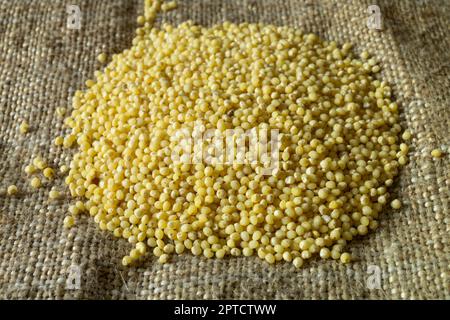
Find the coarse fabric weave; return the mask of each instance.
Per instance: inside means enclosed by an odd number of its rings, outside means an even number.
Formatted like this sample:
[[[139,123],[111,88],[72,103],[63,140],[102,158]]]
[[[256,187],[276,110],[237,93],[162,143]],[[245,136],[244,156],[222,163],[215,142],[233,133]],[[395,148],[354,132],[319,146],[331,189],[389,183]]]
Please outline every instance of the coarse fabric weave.
[[[70,106],[71,95],[102,66],[95,58],[101,51],[111,55],[130,47],[136,25],[136,17],[143,12],[143,0],[0,0],[0,189],[0,297],[14,299],[260,299],[449,299],[449,193],[450,175],[448,154],[441,159],[432,159],[429,152],[436,147],[449,152],[450,98],[450,1],[300,0],[180,0],[177,9],[160,15],[157,22],[179,23],[189,19],[204,26],[227,21],[235,22],[258,22],[292,26],[306,32],[313,32],[328,40],[354,43],[356,52],[367,50],[382,62],[381,78],[389,82],[401,107],[402,126],[413,132],[409,164],[402,169],[391,193],[403,202],[403,209],[395,211],[387,207],[381,216],[379,229],[351,242],[348,249],[357,259],[349,265],[314,258],[298,270],[290,263],[268,264],[258,258],[233,257],[220,260],[200,258],[190,255],[174,256],[169,264],[162,265],[150,254],[139,266],[123,268],[120,261],[132,246],[99,229],[91,217],[82,216],[74,228],[67,230],[62,226],[71,201],[67,191],[65,200],[50,203],[47,196],[52,184],[65,190],[62,176],[38,190],[32,190],[23,169],[38,153],[54,167],[70,163],[70,153],[53,146],[53,138],[63,133],[62,119],[55,114],[56,107]],[[367,27],[368,6],[375,3],[380,7],[384,30],[372,30]],[[77,4],[82,11],[81,30],[67,28],[68,4]],[[18,127],[22,119],[31,124],[31,132],[21,136]],[[4,193],[10,183],[18,186],[21,194],[11,197]]]

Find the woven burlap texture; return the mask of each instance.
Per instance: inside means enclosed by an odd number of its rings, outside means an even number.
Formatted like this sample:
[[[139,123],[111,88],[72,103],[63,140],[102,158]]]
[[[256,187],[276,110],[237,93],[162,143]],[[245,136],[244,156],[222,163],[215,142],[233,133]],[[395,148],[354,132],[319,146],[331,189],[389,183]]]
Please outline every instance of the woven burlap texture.
[[[69,230],[63,229],[63,220],[70,204],[69,196],[58,202],[48,202],[48,195],[51,185],[64,186],[62,177],[38,190],[32,190],[23,170],[33,156],[40,154],[54,167],[70,163],[70,154],[52,146],[51,140],[63,132],[62,119],[54,114],[57,107],[68,106],[74,92],[101,67],[95,57],[101,52],[118,53],[130,46],[136,26],[136,17],[143,12],[143,0],[69,0],[0,0],[0,180],[0,298],[63,299],[205,299],[389,299],[432,298],[449,299],[449,170],[448,155],[441,159],[431,159],[430,150],[438,147],[449,151],[450,57],[449,33],[450,7],[449,1],[379,1],[384,30],[372,30],[367,27],[368,6],[376,1],[278,0],[193,0],[179,1],[178,9],[161,15],[158,21],[177,23],[190,19],[202,25],[209,25],[227,20],[234,22],[259,22],[293,26],[307,32],[313,32],[328,40],[354,43],[356,53],[367,49],[381,61],[383,68],[381,77],[390,83],[401,106],[402,125],[413,132],[410,162],[401,172],[391,193],[403,202],[403,209],[396,211],[386,208],[381,217],[380,229],[365,237],[353,241],[348,247],[357,260],[349,265],[314,259],[298,270],[288,263],[269,265],[255,257],[208,260],[190,255],[175,256],[169,264],[160,265],[152,255],[136,267],[122,268],[121,259],[131,248],[125,240],[115,240],[110,233],[100,231],[91,217],[81,217],[76,227]],[[67,4],[78,4],[82,17],[80,31],[67,28]],[[20,196],[5,196],[4,188],[13,183],[20,187]],[[18,128],[21,120],[27,120],[31,126],[30,134],[20,135]]]

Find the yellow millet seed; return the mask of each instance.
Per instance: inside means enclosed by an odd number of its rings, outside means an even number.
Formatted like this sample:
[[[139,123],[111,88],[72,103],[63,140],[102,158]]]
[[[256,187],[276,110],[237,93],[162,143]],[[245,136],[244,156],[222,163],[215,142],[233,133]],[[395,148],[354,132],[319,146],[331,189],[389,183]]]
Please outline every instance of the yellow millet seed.
[[[340,261],[345,264],[350,262],[352,257],[351,257],[350,253],[344,252],[346,253],[342,253],[340,257]]]
[[[330,257],[331,253],[329,249],[327,248],[322,248],[319,253],[321,258],[324,259],[328,259]]]
[[[69,169],[68,166],[64,165],[63,164],[60,168],[60,172],[64,174],[65,172],[66,174]]]
[[[56,110],[56,114],[60,117],[64,117],[66,113],[67,109],[64,107],[57,107]]]
[[[409,130],[405,130],[403,134],[402,135],[402,139],[406,141],[410,140],[412,137],[412,135],[410,131]]]
[[[104,53],[102,53],[98,55],[97,60],[101,63],[105,63],[107,58],[107,55]]]
[[[293,264],[296,268],[300,268],[302,267],[304,262],[302,258],[300,257],[296,257],[295,259],[294,257]]]
[[[49,198],[53,200],[60,198],[61,194],[59,191],[52,189],[49,193]]]
[[[28,165],[27,165],[24,170],[26,174],[27,173],[29,175],[30,175],[36,172],[37,170],[37,168],[32,164]]]
[[[394,199],[391,203],[391,207],[394,209],[399,209],[401,208],[401,204],[400,200],[396,199]]]
[[[54,143],[57,146],[62,146],[64,142],[64,138],[61,136],[59,136],[55,138]]]
[[[40,170],[44,170],[46,167],[46,162],[39,156],[33,159],[33,164],[36,168]]]
[[[18,189],[16,185],[10,185],[7,189],[7,194],[11,196],[16,194],[18,193]]]
[[[136,20],[138,24],[143,25],[145,22],[145,17],[143,16],[138,16],[137,20]]]
[[[431,155],[435,158],[439,158],[443,156],[443,154],[441,150],[439,149],[435,149],[431,151]]]
[[[373,74],[380,70],[377,60],[365,52],[359,58],[351,49],[351,44],[339,45],[289,27],[246,23],[238,25],[228,22],[209,27],[198,26],[188,21],[177,26],[165,24],[160,28],[151,27],[159,10],[167,10],[175,5],[157,0],[145,0],[144,16],[138,18],[139,26],[131,48],[113,57],[103,71],[96,72],[95,79],[86,81],[86,90],[76,92],[72,100],[73,112],[63,122],[71,131],[59,144],[76,147],[65,181],[72,196],[83,203],[83,209],[75,204],[72,215],[87,210],[99,227],[127,240],[133,247],[122,263],[127,265],[148,253],[157,256],[162,263],[169,261],[169,255],[189,253],[201,257],[222,259],[228,256],[257,256],[270,264],[283,260],[299,268],[306,260],[315,256],[347,262],[352,258],[342,250],[356,235],[363,235],[376,228],[378,217],[389,197],[387,187],[392,185],[401,165],[407,162],[408,145],[401,143],[401,127],[399,123],[399,107],[392,99],[390,86]],[[230,161],[230,154],[217,152],[219,142],[228,140],[238,145]],[[267,138],[257,142],[259,147],[251,151],[252,131]]]
[[[41,187],[42,183],[40,179],[38,177],[34,177],[30,182],[30,185],[34,188],[36,189]]]
[[[275,258],[273,254],[269,253],[265,255],[265,260],[270,264],[276,263],[275,262]]]
[[[131,257],[129,256],[124,256],[122,260],[122,265],[125,266],[129,266],[133,261]]]
[[[367,51],[363,51],[361,54],[361,58],[364,60],[368,60],[369,56],[369,53]]]
[[[64,219],[63,224],[64,222],[64,227],[67,228],[71,228],[74,224],[74,218],[71,216],[66,216]]]
[[[54,170],[52,168],[48,167],[43,170],[43,176],[47,178],[48,179],[52,179],[54,176]]]
[[[163,254],[158,258],[158,262],[162,264],[163,264],[167,263],[169,259],[169,255],[167,254]]]
[[[164,12],[172,10],[176,8],[177,6],[177,5],[176,1],[169,1],[171,2],[166,2],[161,5],[161,10]]]
[[[19,129],[20,133],[25,134],[29,131],[29,125],[26,121],[22,121],[22,122],[19,127]]]
[[[74,134],[70,134],[65,137],[64,138],[63,144],[64,148],[71,148],[74,144],[76,141],[76,136]]]
[[[142,242],[140,242],[136,244],[136,248],[141,254],[145,254],[146,250],[147,250],[146,245]]]

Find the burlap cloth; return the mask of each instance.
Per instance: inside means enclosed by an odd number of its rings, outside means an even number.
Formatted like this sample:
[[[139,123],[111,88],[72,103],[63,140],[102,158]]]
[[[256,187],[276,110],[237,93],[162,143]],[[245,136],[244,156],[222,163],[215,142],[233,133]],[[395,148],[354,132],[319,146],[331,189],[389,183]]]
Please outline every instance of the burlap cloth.
[[[121,258],[131,247],[125,240],[115,240],[109,233],[100,231],[90,217],[82,217],[75,228],[64,230],[62,221],[68,208],[68,200],[48,203],[49,184],[37,191],[31,190],[23,169],[34,155],[40,154],[54,166],[69,162],[71,157],[52,145],[53,138],[62,132],[62,120],[55,115],[55,108],[69,105],[70,97],[100,66],[95,57],[101,52],[118,53],[130,46],[136,24],[134,19],[143,11],[142,0],[14,0],[0,0],[0,169],[1,189],[14,182],[22,191],[18,197],[10,197],[0,194],[0,297],[44,299],[53,298],[204,299],[315,299],[432,298],[449,299],[449,168],[448,155],[441,160],[430,159],[430,149],[438,147],[449,151],[450,57],[450,3],[446,1],[379,1],[384,25],[384,31],[371,30],[366,26],[369,1],[264,0],[199,0],[179,1],[179,8],[162,16],[160,20],[176,23],[189,19],[206,25],[227,20],[234,22],[260,22],[294,26],[340,42],[349,41],[356,44],[356,51],[368,50],[383,62],[382,77],[391,83],[396,96],[402,107],[402,124],[414,133],[409,163],[402,171],[392,194],[403,201],[403,208],[397,212],[387,208],[382,216],[380,228],[366,237],[353,241],[348,248],[356,257],[356,261],[349,265],[314,259],[298,271],[290,264],[269,265],[256,258],[229,258],[222,261],[205,259],[186,255],[174,257],[170,264],[160,265],[151,255],[139,266],[125,269],[120,265]],[[81,31],[67,29],[66,4],[78,4],[82,12]],[[19,134],[18,125],[23,118],[31,124],[31,132],[25,136]],[[54,184],[63,186],[63,179],[59,178]],[[72,281],[74,272],[81,277]]]

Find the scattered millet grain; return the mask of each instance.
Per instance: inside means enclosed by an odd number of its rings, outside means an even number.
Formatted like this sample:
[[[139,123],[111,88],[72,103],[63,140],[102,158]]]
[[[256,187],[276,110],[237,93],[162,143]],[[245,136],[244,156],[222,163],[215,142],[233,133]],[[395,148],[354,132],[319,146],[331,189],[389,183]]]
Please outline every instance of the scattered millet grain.
[[[73,216],[85,211],[91,215],[99,227],[127,240],[136,247],[121,262],[127,266],[151,251],[164,264],[171,254],[189,251],[194,255],[221,259],[228,255],[256,255],[271,264],[282,260],[290,262],[298,268],[313,255],[349,263],[351,255],[343,250],[346,244],[358,235],[364,235],[378,226],[376,220],[388,198],[387,186],[391,186],[401,164],[405,163],[409,146],[400,143],[401,132],[397,104],[390,99],[392,89],[373,75],[380,70],[374,58],[364,51],[359,60],[352,52],[350,43],[339,47],[334,41],[322,41],[314,34],[304,34],[290,27],[245,23],[238,25],[227,22],[207,29],[187,22],[177,26],[163,25],[161,29],[151,28],[162,1],[145,0],[145,15],[137,20],[143,26],[138,29],[131,48],[115,56],[103,72],[96,72],[96,79],[86,81],[87,90],[74,93],[72,114],[64,123],[73,130],[63,141],[65,147],[77,146],[66,182],[73,197],[83,199],[83,211],[78,205],[72,206],[63,224],[69,227],[74,223]],[[229,130],[276,130],[280,132],[279,168],[270,175],[263,175],[264,163],[186,162],[172,160],[172,155],[179,152],[182,144],[178,134],[182,129],[194,134],[199,126],[222,134]]]
[[[74,221],[75,222],[73,217],[71,216],[66,216],[63,222],[64,223],[64,227],[69,228],[70,228],[74,225]]]
[[[60,173],[64,174],[68,172],[69,169],[68,166],[64,165],[63,164],[60,168]]]
[[[27,173],[29,175],[30,175],[36,172],[37,170],[37,168],[32,164],[28,165],[27,165],[24,170],[26,174]]]
[[[432,157],[437,158],[443,157],[442,156],[443,154],[441,150],[439,149],[435,149],[431,151],[431,153]]]
[[[43,170],[43,176],[48,179],[52,179],[54,177],[54,173],[55,174],[53,169],[49,167],[48,167]]]
[[[400,200],[396,199],[394,199],[391,203],[391,207],[394,209],[399,209],[401,208],[401,204]]]
[[[61,193],[58,191],[52,188],[50,192],[49,193],[49,198],[53,200],[59,199],[61,197]]]
[[[322,259],[328,259],[330,257],[331,253],[329,249],[325,247],[324,247],[320,249],[320,253],[319,254]]]
[[[161,8],[162,11],[165,12],[175,9],[177,6],[177,5],[176,1],[169,1],[171,2],[166,2],[162,3]]]
[[[144,16],[138,16],[137,20],[136,20],[139,25],[143,25],[146,21]]]
[[[11,196],[12,196],[18,193],[18,189],[16,185],[10,185],[7,189],[7,194]]]
[[[56,114],[60,117],[64,117],[66,113],[66,111],[67,111],[65,107],[59,107],[57,108],[56,109]]]
[[[62,146],[64,143],[64,138],[61,136],[59,136],[55,138],[54,142],[55,146]]]
[[[40,179],[37,177],[35,177],[31,179],[30,184],[32,187],[36,189],[41,187],[42,184]]]
[[[294,257],[293,264],[296,268],[298,268],[302,267],[304,262],[302,258],[300,257],[296,257],[295,259]]]
[[[168,262],[169,256],[168,254],[163,254],[159,257],[158,262],[159,262],[163,264]]]
[[[412,137],[412,135],[410,131],[409,130],[405,130],[403,134],[402,135],[402,139],[406,141],[409,141]]]
[[[26,134],[29,130],[29,125],[26,121],[22,121],[19,127],[19,130],[21,134]]]
[[[72,134],[70,135],[69,135],[64,138],[63,147],[66,148],[71,148],[76,141],[76,136]]]
[[[341,262],[344,263],[349,263],[351,260],[351,255],[348,253],[342,253],[340,257]]]
[[[97,60],[101,63],[105,63],[107,58],[107,55],[104,53],[102,53],[98,55]]]

